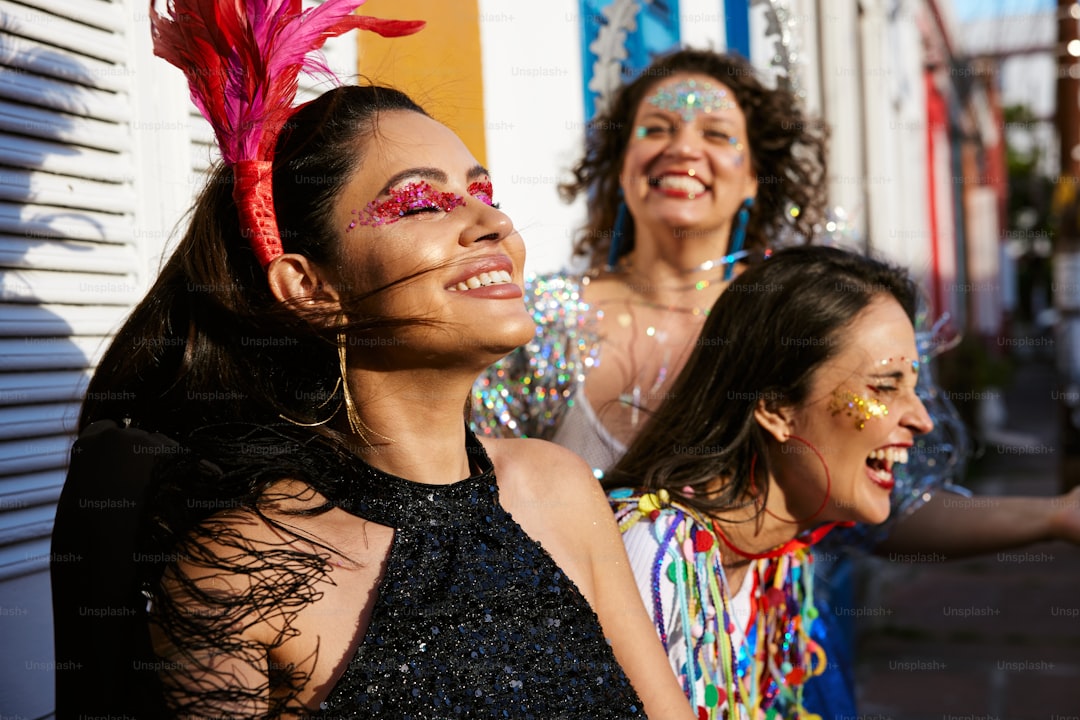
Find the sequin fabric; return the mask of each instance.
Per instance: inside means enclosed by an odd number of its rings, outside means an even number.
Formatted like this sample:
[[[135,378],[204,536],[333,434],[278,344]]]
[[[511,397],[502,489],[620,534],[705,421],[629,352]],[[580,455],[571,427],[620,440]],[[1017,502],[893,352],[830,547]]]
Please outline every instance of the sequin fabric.
[[[489,367],[479,378],[473,388],[473,429],[484,436],[551,438],[564,412],[571,407],[588,371],[599,362],[599,339],[596,326],[597,316],[582,299],[581,294],[587,279],[572,275],[553,274],[527,277],[525,284],[525,299],[537,326],[535,335],[528,343]]]
[[[383,581],[363,642],[316,718],[422,718],[609,719],[644,718],[641,703],[616,660],[587,601],[541,546],[529,537],[501,506],[493,469],[480,443],[469,433],[469,450],[482,472],[446,487],[417,484],[363,465],[343,509],[396,530]]]

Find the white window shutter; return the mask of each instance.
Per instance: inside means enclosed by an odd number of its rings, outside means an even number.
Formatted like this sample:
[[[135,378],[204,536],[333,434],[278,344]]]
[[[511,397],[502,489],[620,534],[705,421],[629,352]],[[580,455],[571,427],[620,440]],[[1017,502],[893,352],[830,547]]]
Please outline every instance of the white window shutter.
[[[0,0],[0,631],[5,652],[0,653],[0,708],[17,716],[43,718],[53,711],[51,604],[48,580],[50,534],[82,397],[92,370],[116,329],[149,286],[211,164],[219,158],[209,126],[189,102],[183,74],[152,54],[146,0]],[[356,37],[354,32],[326,44],[327,63],[347,82],[356,74]],[[302,81],[303,100],[329,85]]]
[[[21,717],[42,717],[53,711],[51,604],[47,572],[55,504],[62,486],[80,405],[91,371],[115,331],[151,281],[166,235],[191,197],[191,176],[186,162],[163,168],[160,129],[171,126],[181,131],[167,138],[181,143],[179,157],[189,157],[188,129],[183,112],[184,89],[163,63],[150,57],[146,3],[142,0],[0,0],[0,630],[6,650],[0,662],[0,708]],[[175,111],[156,102],[155,92],[181,92]],[[182,178],[181,191],[158,191],[170,172]]]
[[[123,5],[99,0],[0,0],[0,37],[5,48],[0,69],[0,581],[47,568],[53,507],[63,481],[67,451],[87,378],[111,330],[115,329],[140,292],[139,256],[134,247],[136,203],[130,133],[132,82]]]

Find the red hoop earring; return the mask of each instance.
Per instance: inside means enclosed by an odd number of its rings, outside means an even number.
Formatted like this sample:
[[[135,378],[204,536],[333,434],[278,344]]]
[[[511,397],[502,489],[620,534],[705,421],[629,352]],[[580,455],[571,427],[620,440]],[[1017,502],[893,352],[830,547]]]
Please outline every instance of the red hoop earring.
[[[831,477],[827,463],[821,452],[810,442],[798,436],[791,434],[789,438],[799,441],[813,452],[822,464],[826,475],[826,492],[822,502],[818,509],[808,517],[802,520],[781,518],[765,506],[764,511],[773,518],[783,522],[794,524],[809,522],[819,515],[825,508],[831,494]],[[751,459],[750,470],[750,486],[752,494],[757,495],[756,480],[756,469],[757,453],[755,452]]]
[[[715,519],[711,524],[714,533],[729,549],[741,557],[753,560],[775,558],[803,548],[809,548],[831,531],[835,526],[850,527],[853,522],[830,522],[816,528],[808,533],[790,540],[770,550],[759,553],[748,552],[733,544],[720,529]],[[831,478],[825,458],[810,442],[800,437],[791,434],[790,438],[800,441],[814,452],[825,468],[827,484],[825,497],[820,507],[804,521],[790,520],[781,518],[765,508],[768,514],[778,520],[791,523],[808,522],[821,513],[828,501],[831,491]],[[750,492],[756,497],[757,493],[755,469],[756,469],[757,453],[755,452],[751,458],[750,471]]]

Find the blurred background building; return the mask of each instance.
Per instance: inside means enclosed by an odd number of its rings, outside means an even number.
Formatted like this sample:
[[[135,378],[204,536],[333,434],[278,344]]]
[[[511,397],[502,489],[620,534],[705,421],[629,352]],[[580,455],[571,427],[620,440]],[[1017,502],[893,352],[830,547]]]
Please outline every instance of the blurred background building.
[[[1065,57],[1080,54],[1060,33],[1076,35],[1077,3],[936,0],[517,0],[369,0],[365,14],[429,20],[422,34],[389,42],[367,35],[329,44],[330,64],[346,79],[357,74],[399,86],[459,133],[494,177],[497,198],[527,239],[530,270],[554,270],[566,264],[584,207],[560,202],[556,188],[578,157],[590,118],[615,84],[639,71],[653,55],[681,44],[742,52],[775,82],[786,82],[832,127],[830,201],[838,210],[826,231],[853,245],[891,257],[911,268],[927,289],[934,318],[948,312],[953,328],[969,340],[959,377],[972,390],[992,385],[1015,323],[1037,331],[1055,322],[1051,256],[1056,249],[1050,193],[1061,170],[1062,140],[1055,96]],[[0,715],[43,718],[52,713],[52,650],[48,568],[51,524],[85,384],[111,333],[148,287],[214,157],[210,132],[188,101],[181,74],[151,54],[145,0],[0,0],[0,638]]]

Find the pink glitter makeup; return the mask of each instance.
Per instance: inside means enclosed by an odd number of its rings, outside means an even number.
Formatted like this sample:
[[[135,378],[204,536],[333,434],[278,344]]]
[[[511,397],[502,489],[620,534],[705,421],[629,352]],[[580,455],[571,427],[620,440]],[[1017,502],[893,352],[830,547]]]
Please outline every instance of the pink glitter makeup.
[[[356,225],[379,226],[396,222],[413,211],[433,209],[443,212],[449,212],[455,208],[463,206],[465,202],[464,198],[453,193],[438,191],[425,181],[418,181],[390,190],[388,199],[381,201],[371,201],[361,210],[354,210],[355,219],[350,222],[348,230],[352,230]]]
[[[834,416],[843,412],[855,420],[855,428],[863,431],[866,421],[887,416],[889,410],[885,404],[873,398],[858,393],[838,389],[834,393],[829,408]]]
[[[494,206],[493,195],[493,187],[491,181],[478,181],[470,184],[467,189],[469,194],[489,206]]]

